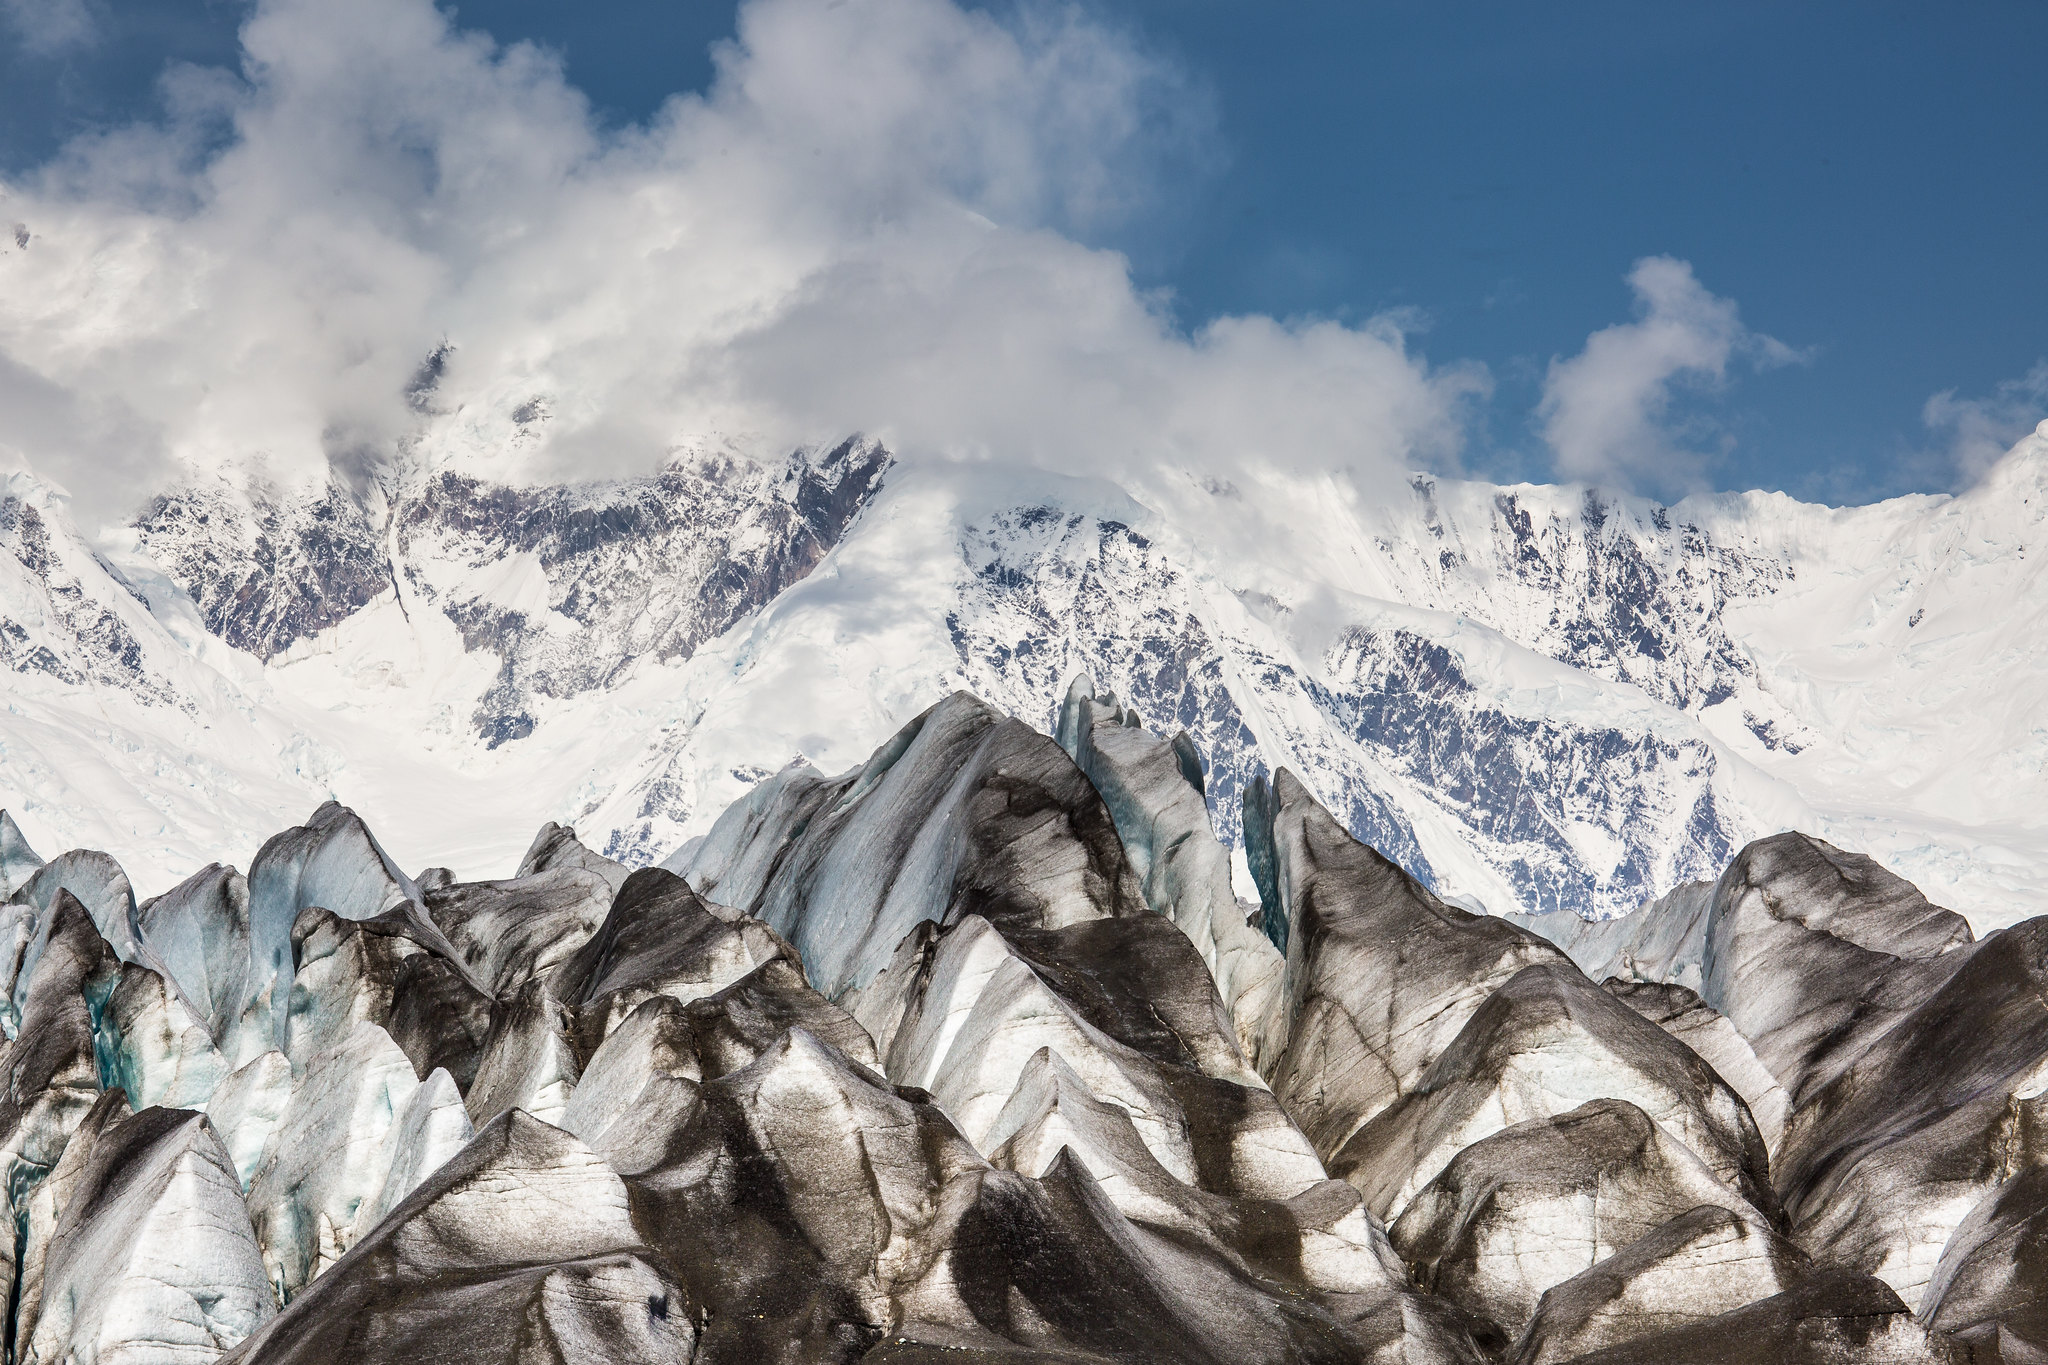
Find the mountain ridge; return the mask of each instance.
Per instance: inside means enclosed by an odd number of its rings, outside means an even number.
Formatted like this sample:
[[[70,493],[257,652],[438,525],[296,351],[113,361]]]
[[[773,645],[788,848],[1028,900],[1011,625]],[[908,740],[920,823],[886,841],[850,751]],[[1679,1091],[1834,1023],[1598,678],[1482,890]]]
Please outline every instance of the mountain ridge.
[[[691,456],[639,482],[518,488],[449,469],[404,468],[360,497],[342,486],[265,508],[249,484],[170,492],[100,550],[63,526],[62,503],[17,477],[6,497],[11,555],[4,613],[20,698],[0,727],[25,819],[41,819],[81,735],[118,732],[219,769],[212,789],[295,790],[440,821],[439,846],[511,860],[449,830],[460,811],[578,822],[627,863],[657,862],[753,783],[792,759],[835,770],[943,693],[965,687],[1049,732],[1047,699],[1087,672],[1153,725],[1186,730],[1207,763],[1211,817],[1238,844],[1238,797],[1252,780],[1289,765],[1348,826],[1451,900],[1491,910],[1619,912],[1714,871],[1750,839],[1794,825],[1871,849],[1988,924],[2012,917],[2048,879],[2048,834],[1996,799],[2024,795],[2048,719],[2017,685],[2041,670],[1985,613],[2041,614],[2048,595],[2023,542],[2040,525],[2048,441],[2031,437],[1972,494],[1824,510],[1775,495],[1718,495],[1667,506],[1587,488],[1493,485],[1426,475],[1370,493],[1354,482],[1274,479],[1251,490],[1168,472],[1126,484],[972,466],[899,465],[878,443],[851,441],[769,462]],[[174,760],[145,765],[126,827],[57,836],[124,845],[152,821],[166,879],[259,824],[195,817]],[[1984,760],[1973,792],[1936,770],[1956,740]]]

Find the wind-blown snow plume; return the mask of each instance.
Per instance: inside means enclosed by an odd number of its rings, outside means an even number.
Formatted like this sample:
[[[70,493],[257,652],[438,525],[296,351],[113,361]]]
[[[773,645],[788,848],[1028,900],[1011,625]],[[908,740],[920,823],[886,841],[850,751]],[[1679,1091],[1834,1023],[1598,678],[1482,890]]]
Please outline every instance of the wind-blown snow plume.
[[[5,453],[116,513],[160,464],[263,460],[284,479],[359,469],[406,443],[430,458],[561,478],[647,470],[679,447],[729,439],[775,449],[865,429],[913,459],[930,451],[1098,470],[1142,458],[1203,470],[1286,459],[1403,468],[1455,450],[1457,401],[1484,381],[1468,367],[1432,373],[1385,318],[1358,325],[1228,317],[1187,335],[1132,280],[1124,257],[1087,243],[1161,199],[1160,187],[1204,156],[1208,104],[1177,69],[1077,12],[1030,6],[1004,21],[939,0],[864,0],[837,7],[751,0],[705,94],[676,96],[643,126],[603,129],[550,53],[464,31],[425,0],[378,0],[343,11],[301,0],[267,0],[244,27],[242,70],[174,72],[162,120],[81,140],[7,199],[28,243],[0,250],[0,386],[14,412]]]

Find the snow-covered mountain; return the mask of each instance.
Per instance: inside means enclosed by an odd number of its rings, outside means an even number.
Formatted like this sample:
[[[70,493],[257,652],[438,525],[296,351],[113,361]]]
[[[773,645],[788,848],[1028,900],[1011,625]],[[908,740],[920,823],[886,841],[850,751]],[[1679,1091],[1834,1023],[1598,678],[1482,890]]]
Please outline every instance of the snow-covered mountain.
[[[1185,729],[1208,765],[1207,794],[1219,833],[1239,842],[1241,794],[1254,777],[1285,764],[1352,829],[1450,900],[1487,909],[1612,914],[1719,870],[1748,840],[1792,827],[1874,855],[1986,929],[2038,909],[2048,891],[2048,677],[2042,639],[2048,435],[2033,435],[1969,493],[1834,510],[1760,493],[1692,498],[1671,507],[1583,487],[1503,486],[1425,476],[1384,487],[1339,475],[1232,483],[1167,472],[1120,484],[980,465],[900,464],[866,440],[763,463],[723,454],[684,457],[651,479],[572,487],[518,487],[422,460],[308,493],[220,475],[163,492],[126,534],[88,545],[49,490],[16,475],[0,503],[0,657],[11,671],[0,729],[0,799],[39,846],[118,846],[142,890],[160,890],[228,847],[254,849],[279,812],[335,796],[397,831],[401,863],[451,856],[465,876],[502,875],[519,859],[518,832],[558,818],[627,863],[658,861],[761,779],[796,760],[839,772],[948,692],[964,688],[1046,730],[1069,680],[1084,673],[1159,730]]]

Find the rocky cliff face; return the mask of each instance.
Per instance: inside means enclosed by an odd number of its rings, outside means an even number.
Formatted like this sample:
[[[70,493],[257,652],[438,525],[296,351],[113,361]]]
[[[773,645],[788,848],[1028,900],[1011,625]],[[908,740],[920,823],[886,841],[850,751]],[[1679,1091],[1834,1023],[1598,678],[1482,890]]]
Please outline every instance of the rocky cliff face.
[[[454,473],[400,475],[356,493],[337,480],[313,494],[217,479],[155,498],[135,524],[142,548],[194,602],[207,631],[266,662],[336,626],[384,594],[443,614],[458,628],[464,649],[498,655],[498,677],[477,701],[470,725],[489,749],[531,734],[533,697],[565,698],[601,690],[636,660],[684,658],[814,569],[874,493],[890,461],[880,447],[851,440],[830,451],[770,468],[728,457],[672,465],[653,478],[582,487],[516,488]]]
[[[481,740],[491,748],[532,733],[531,698],[569,698],[603,690],[638,660],[682,660],[814,570],[877,490],[890,458],[872,443],[849,441],[827,452],[769,468],[729,458],[671,466],[655,478],[587,488],[515,489],[445,472],[423,481],[392,510],[395,559],[411,593],[455,622],[467,649],[494,652],[501,660],[499,676],[480,700],[472,721]]]
[[[235,483],[223,478],[157,496],[135,523],[141,544],[194,602],[207,629],[227,643],[265,660],[341,622],[391,587],[391,568],[380,531],[386,508],[377,494],[357,495],[337,481],[313,493]]]
[[[154,705],[176,704],[176,691],[152,664],[147,645],[162,641],[148,617],[146,604],[79,540],[58,504],[24,479],[0,486],[0,662],[18,676],[36,675],[65,688],[103,687]]]

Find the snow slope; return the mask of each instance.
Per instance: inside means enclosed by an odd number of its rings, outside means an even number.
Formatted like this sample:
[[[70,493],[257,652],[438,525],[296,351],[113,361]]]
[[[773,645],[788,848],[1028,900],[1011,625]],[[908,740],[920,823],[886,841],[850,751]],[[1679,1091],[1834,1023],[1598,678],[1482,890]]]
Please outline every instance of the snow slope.
[[[509,874],[532,828],[554,818],[631,863],[660,859],[764,776],[799,758],[831,773],[853,765],[913,715],[960,687],[1047,730],[1069,680],[1085,672],[1164,732],[1185,727],[1209,763],[1208,796],[1219,831],[1235,842],[1243,787],[1283,763],[1353,829],[1449,898],[1493,910],[1615,912],[1718,870],[1750,838],[1793,827],[1876,856],[1985,929],[2020,919],[2047,900],[2048,652],[2040,648],[2048,435],[2033,435],[1969,493],[1831,510],[1761,493],[1690,499],[1671,508],[1583,487],[1496,486],[1428,477],[1372,489],[1338,475],[1240,488],[1163,472],[1131,487],[979,465],[896,465],[862,442],[766,464],[696,456],[649,480],[576,489],[504,487],[473,475],[412,467],[365,492],[282,495],[249,481],[173,490],[121,545],[87,547],[49,493],[18,477],[0,502],[0,656],[11,670],[0,728],[0,800],[39,848],[114,848],[145,895],[334,796],[395,833],[401,863],[453,857],[462,876]]]

